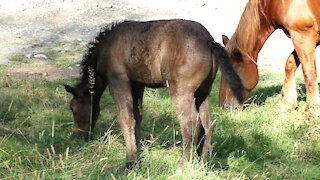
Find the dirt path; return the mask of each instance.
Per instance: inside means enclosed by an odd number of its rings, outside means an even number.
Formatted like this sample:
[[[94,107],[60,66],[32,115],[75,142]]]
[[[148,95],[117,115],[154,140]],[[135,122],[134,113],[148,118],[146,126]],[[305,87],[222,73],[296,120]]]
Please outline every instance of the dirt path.
[[[49,0],[15,0],[11,1],[0,1],[0,63],[8,63],[9,58],[17,54],[30,57],[43,52],[47,49],[60,42],[76,43],[85,46],[89,40],[93,38],[100,28],[113,21],[120,21],[125,19],[134,20],[148,20],[163,19],[180,18],[196,20],[204,25],[218,42],[221,42],[221,35],[224,34],[231,36],[237,24],[247,0],[226,0],[218,2],[210,0],[154,0],[151,2],[147,0]],[[270,38],[260,54],[258,65],[264,69],[275,71],[282,71],[285,59],[293,48],[290,42],[281,32],[278,32]]]
[[[38,53],[58,42],[63,41],[80,43],[85,44],[98,32],[101,27],[113,21],[120,21],[125,19],[134,20],[145,20],[160,19],[181,18],[197,20],[205,25],[213,35],[220,39],[217,35],[222,33],[223,28],[226,33],[232,32],[235,26],[241,12],[245,4],[245,0],[238,0],[236,4],[231,0],[227,0],[222,3],[213,3],[208,0],[201,1],[183,0],[155,0],[151,3],[147,0],[132,1],[128,0],[80,0],[76,1],[70,0],[15,0],[13,1],[0,1],[0,46],[2,47],[0,53],[0,62],[6,63],[12,54],[33,54]],[[234,15],[223,14],[227,9],[229,5]]]

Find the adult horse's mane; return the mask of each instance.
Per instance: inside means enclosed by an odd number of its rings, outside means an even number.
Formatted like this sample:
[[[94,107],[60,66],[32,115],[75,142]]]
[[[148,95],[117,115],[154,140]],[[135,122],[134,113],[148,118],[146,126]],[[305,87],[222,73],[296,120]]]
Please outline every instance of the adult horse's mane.
[[[238,25],[234,34],[228,43],[227,48],[227,52],[231,52],[236,48],[242,48],[240,49],[246,52],[253,50],[253,49],[255,45],[253,42],[257,39],[258,33],[260,30],[260,13],[263,13],[262,6],[265,1],[257,0],[249,0],[242,15]]]
[[[88,43],[87,48],[88,48],[86,53],[83,57],[83,58],[81,62],[81,73],[82,77],[81,79],[81,83],[86,83],[88,80],[88,71],[89,67],[95,70],[96,69],[97,57],[99,53],[99,45],[103,44],[102,42],[106,39],[115,26],[123,22],[113,22],[102,28],[101,29],[96,37]]]

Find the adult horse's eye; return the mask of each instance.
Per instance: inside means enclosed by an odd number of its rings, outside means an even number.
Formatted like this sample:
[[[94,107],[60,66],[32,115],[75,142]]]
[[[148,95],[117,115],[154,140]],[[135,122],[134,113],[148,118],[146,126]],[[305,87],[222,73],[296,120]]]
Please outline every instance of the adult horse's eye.
[[[237,59],[238,63],[240,60],[241,62],[242,56],[241,52],[238,51],[234,51],[233,54],[232,54],[236,61]]]

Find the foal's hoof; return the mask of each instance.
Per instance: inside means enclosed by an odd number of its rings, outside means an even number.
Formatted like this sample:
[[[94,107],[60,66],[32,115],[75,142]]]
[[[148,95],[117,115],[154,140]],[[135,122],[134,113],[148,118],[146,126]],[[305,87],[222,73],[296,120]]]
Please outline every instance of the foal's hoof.
[[[137,164],[137,162],[135,161],[129,161],[131,162],[126,162],[126,166],[125,169],[128,173],[129,172],[135,168]]]
[[[176,170],[176,174],[178,175],[182,175],[184,170],[183,166],[179,165],[178,166]]]
[[[183,159],[179,160],[178,165],[176,170],[176,174],[178,175],[182,175],[185,167],[185,160],[181,160]]]
[[[133,168],[134,166],[134,162],[127,162],[125,166],[125,170],[128,172],[130,172]]]

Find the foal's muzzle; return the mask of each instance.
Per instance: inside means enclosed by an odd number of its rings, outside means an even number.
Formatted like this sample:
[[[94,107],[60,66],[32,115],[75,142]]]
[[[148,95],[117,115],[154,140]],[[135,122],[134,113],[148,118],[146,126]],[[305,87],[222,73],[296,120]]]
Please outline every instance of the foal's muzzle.
[[[82,129],[76,129],[76,130],[74,129],[72,134],[71,137],[71,138],[78,139],[88,140],[89,138],[89,136],[90,132],[81,130]]]

